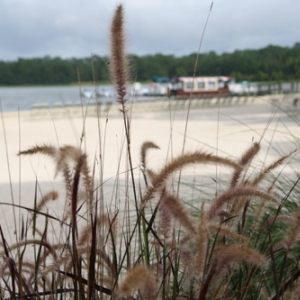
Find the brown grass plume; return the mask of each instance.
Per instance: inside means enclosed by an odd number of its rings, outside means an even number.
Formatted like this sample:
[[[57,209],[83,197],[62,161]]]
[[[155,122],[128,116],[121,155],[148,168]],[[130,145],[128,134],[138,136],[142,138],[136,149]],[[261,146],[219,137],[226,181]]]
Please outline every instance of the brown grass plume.
[[[123,6],[119,5],[116,9],[111,25],[110,32],[110,51],[111,55],[110,60],[110,72],[112,80],[116,88],[117,94],[117,101],[123,105],[125,104],[126,86],[129,77],[128,72],[128,64],[127,59],[125,55],[125,38],[123,26],[124,20]]]
[[[142,295],[142,299],[156,299],[157,290],[156,283],[153,273],[145,267],[141,266],[136,266],[128,272],[125,278],[119,287],[119,296],[128,296],[135,292],[135,291],[139,290]]]

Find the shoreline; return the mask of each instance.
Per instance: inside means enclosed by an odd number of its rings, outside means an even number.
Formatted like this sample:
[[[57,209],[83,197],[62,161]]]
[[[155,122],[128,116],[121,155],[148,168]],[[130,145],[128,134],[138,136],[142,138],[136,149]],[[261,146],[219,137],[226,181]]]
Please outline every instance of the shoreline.
[[[5,128],[6,144],[2,123],[0,130],[0,157],[2,157],[2,170],[0,174],[0,193],[5,199],[0,202],[20,204],[27,207],[32,208],[34,204],[35,182],[38,181],[37,200],[52,189],[58,189],[61,200],[49,206],[51,213],[59,218],[65,201],[65,193],[63,176],[59,173],[55,178],[55,161],[45,155],[17,156],[18,152],[39,145],[50,144],[57,147],[68,145],[79,147],[87,153],[89,165],[91,170],[95,169],[96,181],[101,177],[100,150],[103,161],[103,193],[105,201],[111,205],[112,198],[117,195],[121,205],[128,194],[124,181],[128,172],[128,166],[126,162],[126,148],[123,118],[117,107],[115,112],[109,110],[107,114],[102,114],[98,123],[98,117],[88,115],[84,120],[81,114],[63,116],[54,114],[36,117],[31,117],[31,111],[11,112],[3,112],[3,119]],[[238,160],[253,143],[261,141],[261,150],[256,157],[257,173],[264,164],[272,162],[283,154],[287,154],[295,148],[293,137],[300,136],[300,128],[297,123],[300,117],[299,108],[290,110],[288,114],[278,109],[274,116],[276,108],[269,103],[260,105],[254,104],[231,106],[213,106],[190,109],[188,124],[186,126],[187,109],[147,111],[139,111],[133,110],[131,118],[131,149],[134,172],[137,184],[143,181],[140,171],[140,149],[143,142],[151,141],[158,145],[161,149],[151,149],[147,156],[147,163],[150,169],[157,171],[168,161],[182,153],[185,132],[186,130],[185,152],[202,151]],[[228,169],[219,166],[193,165],[183,170],[182,176],[185,188],[198,187],[190,193],[201,198],[204,188],[211,186],[215,189],[222,187],[221,179],[228,177]],[[12,221],[12,208],[8,206],[1,206],[0,217],[7,223],[6,228],[14,228]],[[300,168],[297,161],[284,171],[294,174]],[[40,222],[44,222],[44,218],[40,218]],[[6,148],[8,152],[8,158],[6,154]],[[272,122],[268,124],[273,116]]]
[[[199,109],[212,108],[212,109],[217,107],[221,109],[228,107],[254,105],[263,105],[272,103],[275,105],[284,100],[285,105],[292,106],[293,96],[277,95],[273,96],[242,96],[203,98],[172,98],[150,97],[146,97],[142,100],[135,100],[129,99],[127,103],[134,114],[153,112],[174,111],[187,111],[190,104],[190,110]],[[112,116],[119,113],[119,108],[120,104],[113,100],[107,97],[106,101],[97,103],[93,99],[81,101],[72,102],[70,101],[65,102],[57,101],[53,103],[43,102],[34,102],[30,108],[19,110],[20,114],[30,117],[48,117],[59,116],[63,118],[70,117],[77,117],[84,114],[88,116],[92,116],[96,117],[100,114],[103,115],[108,113]],[[2,111],[8,117],[18,113],[17,109],[9,111]]]
[[[25,181],[29,175],[31,181],[42,172],[41,180],[49,180],[54,167],[49,167],[49,174],[45,175],[41,170],[40,164],[47,160],[51,163],[50,159],[43,156],[18,158],[17,153],[34,145],[49,144],[60,146],[68,144],[81,147],[88,153],[90,160],[98,155],[101,146],[105,162],[113,168],[108,169],[105,178],[116,176],[117,162],[121,156],[124,140],[123,119],[119,110],[119,105],[115,105],[106,111],[101,109],[99,123],[96,109],[91,113],[84,112],[81,108],[77,108],[77,113],[73,114],[64,109],[45,110],[37,114],[31,110],[16,112],[2,112],[6,134],[7,146],[5,143],[3,127],[1,125],[0,134],[1,139],[0,154],[5,159],[7,148],[12,180],[14,182],[19,181],[19,168],[21,168],[21,174]],[[221,106],[216,105],[196,107],[190,109],[185,149],[189,151],[200,149],[222,153],[229,156],[240,156],[253,141],[259,141],[275,108],[269,103],[257,105],[253,102],[245,105]],[[187,107],[175,107],[170,110],[158,108],[152,110],[148,107],[139,110],[134,103],[131,119],[131,126],[132,142],[131,149],[133,158],[138,166],[139,156],[139,148],[144,141],[151,140],[163,149],[160,151],[151,151],[151,156],[156,157],[155,162],[156,167],[170,157],[181,153],[186,125]],[[294,137],[299,129],[296,123],[292,124],[290,116],[285,112],[277,110],[273,121],[267,131],[265,139],[277,128],[277,136],[272,139],[274,143],[288,138],[289,132],[295,132]],[[6,165],[6,170],[0,174],[0,183],[9,182],[9,173]],[[297,118],[300,109],[289,107],[289,115],[293,114]],[[289,129],[275,123],[279,121],[289,121]],[[85,133],[82,139],[83,130]]]

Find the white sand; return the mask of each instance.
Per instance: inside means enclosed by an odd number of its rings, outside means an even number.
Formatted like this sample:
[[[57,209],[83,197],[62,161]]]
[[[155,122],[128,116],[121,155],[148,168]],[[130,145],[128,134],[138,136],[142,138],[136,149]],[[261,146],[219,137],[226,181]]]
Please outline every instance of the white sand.
[[[40,184],[42,193],[55,187],[61,189],[61,177],[54,178],[54,165],[51,159],[40,154],[30,157],[17,157],[19,149],[24,150],[34,145],[51,144],[57,146],[70,145],[79,146],[84,124],[81,115],[63,117],[53,112],[33,116],[31,112],[21,112],[20,117],[15,113],[4,113],[5,141],[3,126],[0,126],[0,155],[1,159],[0,188],[1,202],[13,202],[8,184],[12,181],[14,202],[26,206],[33,207],[34,183],[37,177]],[[208,152],[217,153],[222,156],[239,158],[242,153],[250,146],[253,141],[259,141],[275,108],[269,103],[262,104],[257,104],[196,108],[191,109],[187,129],[185,151],[203,150]],[[139,153],[141,144],[145,141],[153,141],[162,149],[149,151],[148,165],[156,170],[168,159],[181,153],[182,149],[186,122],[187,108],[183,109],[171,112],[167,110],[150,112],[134,110],[131,120],[131,148],[134,167],[139,166]],[[123,119],[118,111],[112,109],[106,121],[105,115],[100,117],[101,144],[104,149],[104,179],[111,179],[108,183],[112,188],[116,174],[121,174],[127,169],[124,158],[120,161],[120,155],[125,152]],[[290,136],[300,137],[300,129],[295,122],[283,112],[278,110],[262,141],[262,150],[257,160],[266,161],[265,157],[270,142],[281,153],[287,153],[292,150],[291,143],[295,140]],[[99,138],[98,121],[95,116],[88,116],[85,123],[85,134],[82,145],[82,149],[86,149],[90,162],[94,163],[94,156],[98,161],[100,145]],[[11,211],[5,205],[0,208],[0,217],[2,226],[11,228],[13,220]],[[283,108],[298,119],[299,108],[293,108],[291,103],[284,103]],[[268,156],[270,161],[279,156],[272,148]],[[205,173],[207,169],[202,167],[196,171]],[[55,210],[55,216],[60,216],[59,208]],[[99,174],[99,163],[96,167],[96,174]],[[110,199],[109,191],[105,198]],[[21,197],[18,196],[21,187]],[[6,157],[6,148],[9,153]],[[193,174],[194,170],[186,175]]]

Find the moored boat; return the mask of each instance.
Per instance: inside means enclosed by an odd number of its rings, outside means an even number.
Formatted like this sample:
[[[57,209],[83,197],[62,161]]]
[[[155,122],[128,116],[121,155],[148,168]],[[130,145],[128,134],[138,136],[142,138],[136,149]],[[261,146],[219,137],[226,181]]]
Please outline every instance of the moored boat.
[[[171,80],[170,85],[169,95],[172,96],[188,97],[189,96],[200,96],[229,95],[230,91],[228,85],[231,79],[230,77],[224,76],[215,76],[213,77],[178,77]]]

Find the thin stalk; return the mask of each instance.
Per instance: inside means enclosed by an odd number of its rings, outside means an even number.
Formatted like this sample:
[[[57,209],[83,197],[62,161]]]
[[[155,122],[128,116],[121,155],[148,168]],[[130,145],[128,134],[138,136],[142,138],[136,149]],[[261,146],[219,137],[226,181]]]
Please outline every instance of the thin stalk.
[[[162,297],[163,295],[162,299],[165,299],[166,295],[166,288],[165,284],[166,280],[165,281],[166,267],[166,250],[165,241],[164,239],[163,252],[163,273],[164,277],[163,275],[162,286],[163,290],[162,291]]]
[[[81,265],[80,260],[78,256],[77,245],[76,236],[77,238],[77,219],[76,221],[77,208],[78,190],[80,177],[80,173],[83,162],[85,158],[85,156],[81,156],[77,164],[76,169],[74,176],[73,182],[72,199],[71,205],[72,215],[72,228],[71,232],[72,236],[72,247],[74,259],[73,264],[74,268],[74,272],[76,279],[74,280],[75,298],[76,299],[80,299],[84,300],[85,298],[84,290],[82,282],[81,267]],[[79,286],[80,298],[78,298],[77,289],[77,281],[79,281]]]
[[[140,245],[140,249],[142,250],[142,241],[141,226],[140,213],[138,204],[138,200],[136,190],[135,181],[133,171],[133,166],[131,152],[131,147],[130,132],[129,121],[127,118],[126,109],[125,111],[125,106],[123,103],[123,118],[125,130],[126,139],[127,143],[127,151],[129,163],[130,172],[134,197],[136,211],[138,228],[139,241]]]
[[[3,113],[2,108],[2,103],[0,98],[0,108],[1,116],[3,131],[5,148],[6,158],[7,167],[9,178],[9,182],[11,198],[12,203],[15,204],[13,190],[12,184],[11,171],[9,157],[8,153],[9,155],[7,140],[6,131]],[[18,234],[17,225],[15,208],[13,206],[13,216],[15,231],[16,242],[18,242]]]
[[[173,286],[172,299],[176,299],[178,295],[179,291],[179,282],[178,277],[180,261],[180,255],[179,251],[181,251],[177,249],[176,248],[174,257],[175,265],[173,272]]]
[[[37,255],[35,262],[35,266],[34,283],[34,291],[37,292],[38,292],[38,271],[40,263],[41,253],[41,252],[43,248],[43,244],[42,244],[45,239],[48,227],[48,221],[46,218],[45,228],[43,234],[41,238],[41,243],[40,243]]]
[[[88,279],[88,299],[96,299],[95,286],[96,282],[95,277],[96,254],[97,237],[96,233],[97,223],[97,214],[95,214],[94,219],[91,217],[92,223],[92,237],[90,253],[89,260]],[[97,211],[97,206],[95,210]]]
[[[271,235],[270,230],[268,230],[268,234],[270,243],[270,250],[269,248],[271,260],[273,273],[274,283],[275,283],[276,297],[277,298],[274,298],[279,300],[279,282],[277,273],[276,264],[276,260],[274,254],[273,247],[273,243]]]
[[[213,6],[213,1],[210,6],[210,9],[206,20],[205,25],[203,29],[200,41],[194,66],[193,75],[193,86],[195,80],[198,63],[201,49],[205,33],[206,29]],[[184,133],[184,137],[182,150],[182,154],[183,154],[185,150],[185,146],[186,142],[187,134],[188,123],[191,105],[191,98],[193,90],[193,87],[190,92],[189,99],[188,108],[186,118]],[[179,194],[179,190],[181,178],[181,170],[180,168],[179,173],[177,191],[177,195]]]
[[[240,298],[240,300],[243,300],[250,286],[251,281],[254,275],[258,268],[256,267],[258,266],[253,266],[251,269],[247,279],[245,283],[245,286],[242,291]]]
[[[34,238],[35,235],[36,228],[37,208],[36,210],[37,206],[37,184],[38,186],[37,177],[36,179],[35,186],[34,203],[33,217],[32,221],[33,219],[32,234]]]
[[[141,213],[143,218],[142,219],[143,236],[144,240],[145,248],[145,252],[144,250],[145,255],[144,259],[145,261],[145,263],[148,267],[150,264],[150,254],[149,249],[148,236],[148,232],[146,226],[147,225],[145,219],[144,212]]]

